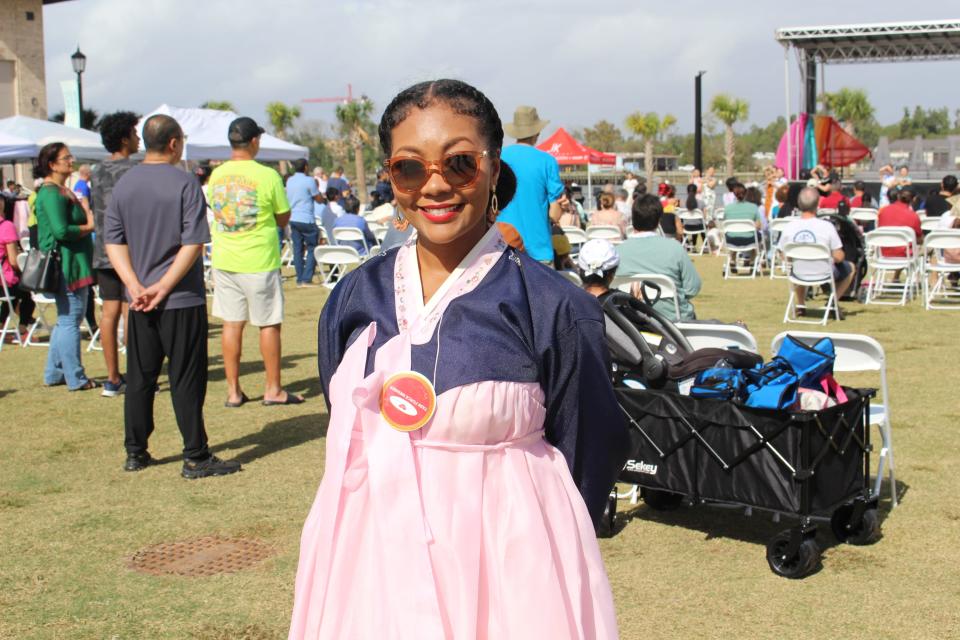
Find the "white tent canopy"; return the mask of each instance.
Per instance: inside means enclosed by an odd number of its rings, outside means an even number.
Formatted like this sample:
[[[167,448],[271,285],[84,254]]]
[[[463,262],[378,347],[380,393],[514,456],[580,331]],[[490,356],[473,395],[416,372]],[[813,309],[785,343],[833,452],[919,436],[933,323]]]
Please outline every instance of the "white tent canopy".
[[[35,157],[38,152],[38,148],[36,144],[24,138],[5,133],[0,133],[0,160],[15,160]]]
[[[230,122],[239,116],[233,112],[198,108],[182,108],[163,104],[142,118],[138,126],[142,134],[143,123],[148,117],[157,114],[169,115],[178,121],[186,136],[185,160],[228,160],[232,154],[227,135]],[[290,143],[265,133],[261,136],[260,151],[257,156],[257,160],[268,161],[291,160],[308,157],[310,151],[305,147]]]
[[[10,135],[35,145],[33,149],[23,148],[19,151],[22,155],[1,155],[6,159],[33,159],[40,147],[51,142],[62,142],[68,145],[73,155],[79,159],[93,160],[106,159],[110,154],[103,147],[100,137],[97,133],[82,129],[66,126],[58,123],[21,116],[14,116],[0,119],[0,134]]]

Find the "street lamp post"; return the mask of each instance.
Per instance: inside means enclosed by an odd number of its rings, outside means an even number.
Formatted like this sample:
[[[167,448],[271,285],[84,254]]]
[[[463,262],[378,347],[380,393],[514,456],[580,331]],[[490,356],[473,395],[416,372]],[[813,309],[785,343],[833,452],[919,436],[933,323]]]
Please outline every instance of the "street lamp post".
[[[695,117],[694,154],[694,167],[703,174],[702,145],[702,118],[701,111],[702,107],[701,80],[706,71],[699,71],[695,77]]]
[[[86,62],[86,56],[80,50],[78,45],[76,52],[71,57],[72,66],[77,76],[78,97],[79,109],[79,117],[80,127],[83,128],[83,109],[82,86],[82,75],[85,70]]]

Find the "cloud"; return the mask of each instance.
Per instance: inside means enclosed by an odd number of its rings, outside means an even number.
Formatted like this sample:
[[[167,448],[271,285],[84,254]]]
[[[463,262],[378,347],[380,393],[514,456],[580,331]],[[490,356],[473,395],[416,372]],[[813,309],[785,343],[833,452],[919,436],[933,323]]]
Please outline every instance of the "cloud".
[[[611,0],[595,5],[563,0],[485,0],[350,0],[343,2],[296,0],[86,0],[50,5],[44,9],[49,111],[62,109],[59,80],[72,78],[69,56],[79,42],[89,61],[84,77],[84,104],[104,112],[125,107],[145,112],[162,103],[191,107],[211,99],[232,101],[243,113],[265,120],[264,104],[276,100],[298,105],[303,98],[344,95],[347,84],[372,98],[379,110],[402,88],[422,79],[450,76],[470,81],[489,95],[507,121],[518,104],[533,104],[556,126],[588,126],[603,118],[622,126],[626,114],[638,110],[675,114],[681,131],[692,129],[694,74],[703,69],[705,101],[721,90],[746,99],[751,105],[751,121],[763,124],[784,113],[783,51],[772,36],[777,27],[811,23],[848,23],[863,19],[861,7],[823,0],[813,0],[801,6],[736,1],[714,6],[688,0],[660,3]],[[866,87],[882,121],[896,120],[905,104],[957,105],[949,83],[926,82],[921,93],[904,89],[936,63],[826,68],[827,89],[848,85]],[[878,20],[897,15],[903,6],[891,0],[879,0],[871,7]],[[304,117],[333,121],[332,105],[303,104]],[[914,0],[910,14],[940,14],[942,4],[933,0]],[[799,84],[794,76],[791,88],[794,105],[799,104]]]

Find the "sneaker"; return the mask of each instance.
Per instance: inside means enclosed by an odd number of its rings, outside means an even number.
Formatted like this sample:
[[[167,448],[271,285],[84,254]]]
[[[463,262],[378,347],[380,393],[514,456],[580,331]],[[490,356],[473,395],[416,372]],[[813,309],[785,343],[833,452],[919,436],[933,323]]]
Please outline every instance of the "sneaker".
[[[133,472],[140,471],[151,465],[155,464],[157,462],[149,455],[151,454],[145,452],[140,454],[128,454],[123,469],[128,472]]]
[[[241,470],[241,463],[234,461],[224,461],[213,455],[203,461],[184,460],[183,466],[181,474],[184,478],[190,479],[194,479],[212,476],[218,476],[231,474]]]
[[[103,397],[115,397],[125,392],[125,380],[121,375],[119,383],[113,383],[107,379],[103,384],[103,387],[101,395]]]

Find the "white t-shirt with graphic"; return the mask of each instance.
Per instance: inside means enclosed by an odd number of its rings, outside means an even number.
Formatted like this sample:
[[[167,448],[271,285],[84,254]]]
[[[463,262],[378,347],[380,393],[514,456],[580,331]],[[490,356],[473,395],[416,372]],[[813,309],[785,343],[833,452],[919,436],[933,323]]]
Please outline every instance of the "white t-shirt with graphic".
[[[802,217],[793,221],[784,228],[780,236],[778,247],[782,250],[788,243],[816,243],[826,245],[832,251],[842,248],[842,243],[834,225],[827,220],[815,217],[807,218]],[[793,273],[797,278],[805,280],[818,280],[833,276],[832,263],[829,267],[821,263],[802,261],[796,263],[793,268]]]

